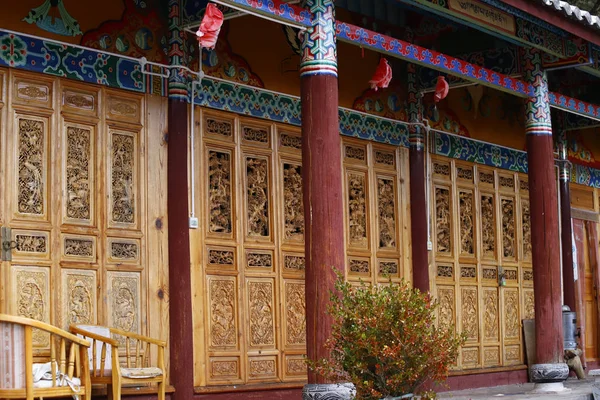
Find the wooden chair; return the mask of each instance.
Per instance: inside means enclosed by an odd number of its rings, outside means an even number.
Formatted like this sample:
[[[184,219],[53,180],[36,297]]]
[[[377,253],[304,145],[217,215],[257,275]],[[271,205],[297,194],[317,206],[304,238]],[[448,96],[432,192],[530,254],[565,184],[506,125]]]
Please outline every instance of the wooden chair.
[[[0,399],[23,399],[32,400],[36,398],[79,396],[84,400],[91,400],[91,388],[89,368],[89,364],[80,360],[85,360],[90,345],[88,341],[48,324],[32,319],[4,314],[0,314]],[[50,355],[48,363],[34,363],[33,346],[34,328],[50,336]],[[35,357],[40,360],[46,357]]]
[[[109,400],[120,400],[122,385],[127,384],[133,384],[138,386],[142,384],[156,383],[158,390],[158,400],[165,400],[165,376],[164,353],[166,342],[113,328],[91,325],[71,325],[70,331],[87,339],[92,343],[88,353],[90,371],[90,377],[92,384],[107,384],[107,393]],[[157,346],[157,366],[151,366],[151,345]],[[120,343],[114,337],[124,338],[125,354],[119,354]],[[123,367],[119,361],[120,356],[124,358]],[[135,345],[131,345],[132,341]]]

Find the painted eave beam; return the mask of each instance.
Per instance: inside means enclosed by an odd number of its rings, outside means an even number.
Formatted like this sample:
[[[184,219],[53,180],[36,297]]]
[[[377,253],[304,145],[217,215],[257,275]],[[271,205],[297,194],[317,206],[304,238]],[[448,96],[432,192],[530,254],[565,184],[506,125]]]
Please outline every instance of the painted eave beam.
[[[600,106],[582,101],[577,99],[554,92],[549,92],[549,102],[551,107],[594,120],[595,121],[600,121]]]
[[[251,14],[256,14],[281,23],[299,28],[306,28],[312,26],[312,15],[310,11],[301,7],[297,6],[293,4],[289,4],[281,0],[209,0],[240,11],[245,11]]]

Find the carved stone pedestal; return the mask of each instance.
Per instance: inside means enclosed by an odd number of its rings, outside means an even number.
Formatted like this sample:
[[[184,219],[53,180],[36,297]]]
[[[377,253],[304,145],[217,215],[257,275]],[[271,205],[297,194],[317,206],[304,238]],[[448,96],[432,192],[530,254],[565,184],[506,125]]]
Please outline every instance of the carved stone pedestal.
[[[302,400],[349,400],[353,399],[356,393],[355,386],[351,383],[338,383],[334,384],[308,384],[303,387]]]
[[[535,364],[531,365],[530,370],[530,375],[531,381],[537,384],[540,383],[554,383],[561,382],[565,381],[568,377],[569,373],[569,369],[567,364],[563,363],[554,363],[550,364]]]

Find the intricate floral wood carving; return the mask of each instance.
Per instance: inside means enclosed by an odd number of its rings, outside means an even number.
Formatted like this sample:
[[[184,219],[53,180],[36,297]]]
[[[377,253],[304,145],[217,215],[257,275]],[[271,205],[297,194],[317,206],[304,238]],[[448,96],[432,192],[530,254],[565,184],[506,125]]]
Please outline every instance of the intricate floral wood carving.
[[[16,246],[15,249],[17,252],[38,253],[48,253],[47,244],[47,236],[43,235],[27,234],[16,234],[15,237]]]
[[[244,126],[242,129],[242,138],[247,141],[262,143],[269,143],[269,133],[266,129],[260,128],[255,128]]]
[[[232,124],[230,122],[226,121],[217,120],[212,118],[206,118],[206,122],[205,129],[207,134],[211,134],[216,135],[227,137],[231,137],[233,134]]]
[[[273,282],[259,281],[250,281],[248,284],[250,320],[250,346],[275,346],[274,331],[273,290]]]
[[[93,272],[84,271],[86,272],[68,272],[65,279],[66,303],[66,317],[65,326],[69,326],[72,324],[91,324],[95,323],[95,307],[96,287],[95,276]]]
[[[396,197],[395,184],[394,179],[378,178],[377,181],[379,229],[379,248],[395,248],[397,243],[396,226],[396,212],[395,201]]]
[[[256,360],[249,360],[249,377],[253,378],[272,377],[276,375],[276,361],[273,359],[260,359]]]
[[[519,337],[520,324],[519,313],[519,298],[517,290],[505,290],[504,295],[504,301],[505,323],[504,335],[505,339],[518,339]]]
[[[474,341],[478,341],[479,337],[478,320],[479,317],[478,312],[478,302],[477,289],[473,287],[463,287],[461,290],[461,305],[462,327],[462,332],[466,334],[467,340]]]
[[[246,159],[246,167],[247,187],[246,189],[247,197],[246,201],[247,205],[247,221],[248,235],[256,237],[268,237],[270,234],[269,190],[269,174],[268,163],[266,159],[250,157]]]
[[[91,220],[91,187],[93,187],[93,176],[91,148],[92,136],[91,129],[69,126],[68,125],[66,135],[66,165],[65,178],[67,196],[65,200],[66,204],[66,214],[67,218],[87,221]]]
[[[216,233],[232,233],[232,195],[231,191],[232,181],[231,170],[232,172],[231,158],[231,154],[212,150],[208,152],[208,178],[209,228],[209,232]]]
[[[367,202],[366,193],[366,178],[364,174],[356,173],[348,173],[347,179],[348,181],[348,214],[349,238],[350,244],[365,247],[367,246],[367,213],[366,206]]]
[[[111,242],[111,257],[115,259],[126,260],[136,260],[138,257],[139,251],[137,243],[123,242]]]
[[[239,376],[238,367],[238,362],[231,360],[223,361],[211,360],[210,364],[211,364],[210,374],[212,378],[236,378]]]
[[[281,147],[291,148],[292,149],[297,150],[301,150],[302,148],[302,141],[301,137],[295,135],[291,135],[283,133],[280,134],[280,139]]]
[[[345,154],[346,158],[364,161],[366,160],[366,153],[364,149],[364,148],[357,147],[346,145],[345,148]]]
[[[379,274],[386,275],[393,275],[397,274],[399,270],[398,266],[398,262],[394,261],[380,261],[379,264]]]
[[[136,160],[137,155],[136,150],[135,139],[132,135],[116,133],[112,133],[112,146],[111,169],[112,175],[111,179],[112,197],[112,221],[118,223],[133,224],[136,220],[135,214],[136,210],[136,180],[135,176]]]
[[[441,253],[451,253],[451,228],[450,199],[450,193],[448,189],[436,187],[435,191],[436,217],[436,227],[437,251]]]
[[[477,276],[477,267],[475,266],[461,266],[460,270],[461,272],[461,278],[476,278]]]
[[[455,324],[455,307],[454,288],[438,287],[439,315],[439,321],[442,326],[447,326]]]
[[[135,275],[128,273],[119,274],[115,273],[112,278],[110,302],[112,302],[112,313],[111,320],[113,326],[119,329],[127,331],[138,332],[140,323],[139,316],[139,304],[140,300],[139,285],[139,275]]]
[[[350,270],[351,272],[356,273],[369,273],[370,269],[369,261],[367,260],[351,259],[349,262]]]
[[[477,348],[464,348],[462,351],[462,363],[465,365],[474,365],[478,364],[479,360],[479,349]]]
[[[305,360],[300,358],[286,358],[286,375],[303,375],[307,373],[307,366]]]
[[[395,154],[391,152],[376,150],[374,160],[375,164],[376,164],[393,167],[395,166]]]
[[[285,282],[285,303],[287,307],[286,314],[286,344],[289,346],[303,346],[306,342],[306,331],[305,308],[305,288],[303,283]]]
[[[501,199],[502,215],[502,225],[503,247],[503,253],[504,257],[515,258],[515,229],[514,206],[514,199]]]
[[[267,253],[253,252],[248,252],[246,258],[247,256],[247,267],[252,268],[272,268],[273,265],[272,254]]]
[[[453,278],[454,274],[454,269],[452,265],[438,265],[437,268],[437,277],[444,278]]]
[[[535,304],[534,291],[532,290],[524,290],[524,313],[523,318],[526,319],[534,319],[535,317]]]
[[[45,322],[49,322],[49,274],[48,272],[25,267],[17,267],[16,272],[16,285],[14,293],[17,298],[15,303],[17,315]],[[45,347],[49,346],[49,336],[36,328],[33,332],[33,340],[37,347]]]
[[[528,192],[529,191],[529,187],[528,182],[527,180],[520,180],[520,190]]]
[[[437,175],[449,177],[450,175],[450,165],[445,163],[440,163],[434,162],[433,165],[433,173]]]
[[[518,277],[517,271],[513,269],[508,269],[504,271],[505,277],[508,280],[512,280],[516,281],[518,279],[517,275]]]
[[[493,288],[492,289],[486,288],[484,291],[484,297],[483,301],[484,307],[484,340],[497,341],[499,338],[499,318],[498,295],[497,289]],[[496,355],[497,357],[497,350]]]
[[[94,242],[92,239],[72,238],[66,238],[64,242],[64,254],[68,256],[87,257],[93,257],[94,253]]]
[[[531,234],[530,211],[530,204],[528,200],[523,199],[521,200],[522,212],[522,219],[523,241],[523,254],[526,259],[531,258],[532,252]]]
[[[523,281],[533,281],[533,271],[531,270],[523,270]]]
[[[49,89],[47,86],[33,85],[22,82],[17,84],[17,97],[27,100],[36,100],[47,101],[49,97]]]
[[[482,252],[484,256],[488,256],[495,257],[496,232],[494,198],[493,196],[485,195],[481,195],[481,208],[482,240]]]
[[[473,181],[473,169],[470,167],[458,167],[456,168],[457,174],[457,178],[471,182]]]
[[[459,195],[460,230],[461,246],[461,252],[465,254],[474,254],[474,232],[473,213],[474,209],[473,204],[473,193],[461,191]]]
[[[208,253],[208,263],[215,265],[234,265],[234,260],[235,260],[233,251],[224,250],[220,250],[210,249]]]
[[[518,345],[515,345],[511,346],[505,346],[504,357],[506,361],[512,363],[519,362],[521,357],[520,356],[521,351],[520,350],[520,346]]]
[[[483,279],[496,280],[498,279],[498,271],[496,267],[492,267],[494,268],[483,268],[483,272],[482,273]]]
[[[484,364],[487,366],[492,366],[499,365],[500,361],[499,353],[499,349],[497,348],[488,348],[484,349]]]
[[[21,116],[18,121],[18,212],[24,214],[43,215],[45,211],[45,204],[46,166],[45,131],[44,122],[38,120],[28,119]]]
[[[302,184],[302,167],[299,165],[284,163],[283,166],[284,213],[285,231],[285,238],[289,240],[304,240],[304,210]]]
[[[494,185],[494,175],[492,172],[488,172],[480,171],[479,174],[479,182],[485,184]]]
[[[209,285],[210,323],[210,339],[211,347],[233,347],[237,345],[236,300],[235,284],[233,280],[228,280],[212,278]]]
[[[95,99],[93,95],[69,91],[65,91],[64,94],[63,101],[64,105],[89,111],[93,111],[95,106]]]
[[[500,176],[499,179],[499,181],[500,187],[510,189],[514,189],[515,185],[513,176],[509,177]]]
[[[303,256],[299,256],[285,255],[284,258],[284,268],[289,270],[296,271],[304,271],[305,269],[305,257]]]
[[[114,115],[128,117],[137,117],[138,106],[135,102],[127,102],[118,100],[114,98],[110,98],[108,102],[109,104],[109,112]]]

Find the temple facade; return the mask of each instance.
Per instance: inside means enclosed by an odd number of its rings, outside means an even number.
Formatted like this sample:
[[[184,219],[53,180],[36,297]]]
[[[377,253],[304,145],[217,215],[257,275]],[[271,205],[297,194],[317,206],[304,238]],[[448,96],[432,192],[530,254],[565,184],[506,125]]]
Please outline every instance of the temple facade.
[[[0,15],[0,312],[38,319],[65,329],[75,323],[106,325],[167,340],[169,396],[179,399],[300,398],[303,385],[321,381],[306,369],[305,358],[322,357],[331,322],[325,310],[337,268],[350,282],[376,284],[405,279],[439,300],[438,323],[453,325],[468,337],[448,379],[450,389],[565,378],[568,371],[563,358],[562,305],[576,311],[584,363],[591,369],[600,361],[598,323],[600,172],[600,27],[595,0],[510,0],[309,0],[289,1],[213,0],[225,17],[214,49],[200,48],[196,36],[208,0],[108,0],[92,3],[69,0],[21,0]],[[374,79],[383,58],[392,67],[389,85]],[[527,349],[523,320],[535,320],[535,345]],[[157,396],[153,387],[124,388],[124,396]],[[50,350],[47,336],[34,336],[40,358]],[[438,86],[441,79],[449,85],[447,94]]]

